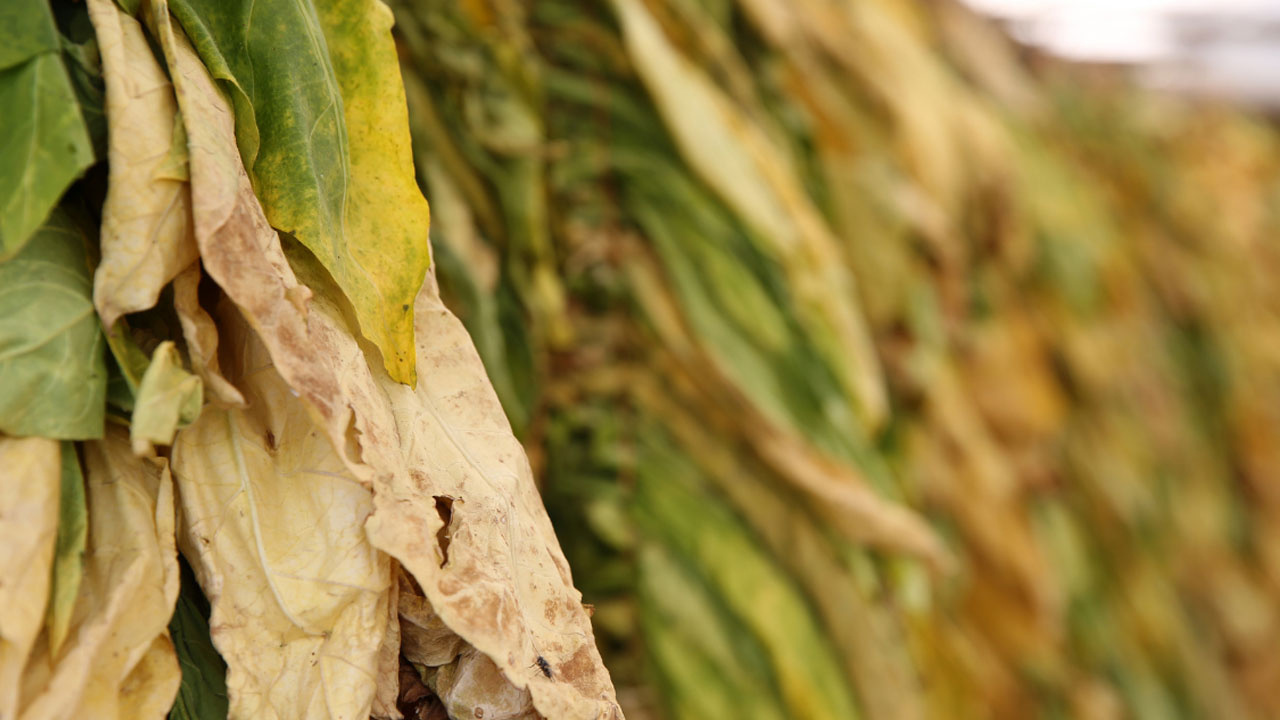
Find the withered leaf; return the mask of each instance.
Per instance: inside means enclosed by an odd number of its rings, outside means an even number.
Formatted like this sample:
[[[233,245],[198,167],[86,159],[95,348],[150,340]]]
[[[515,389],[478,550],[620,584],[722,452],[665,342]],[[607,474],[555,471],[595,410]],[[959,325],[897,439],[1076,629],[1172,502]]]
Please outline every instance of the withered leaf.
[[[301,258],[296,264],[309,286],[318,288],[309,319],[316,351],[334,359],[346,400],[354,410],[362,460],[373,469],[374,513],[367,526],[371,541],[410,571],[445,626],[490,658],[515,689],[529,689],[535,708],[547,718],[621,718],[611,683],[596,648],[589,620],[539,496],[523,448],[515,438],[465,328],[442,303],[430,274],[416,302],[416,334],[422,379],[416,390],[396,383],[363,353],[340,310],[326,299],[337,296],[324,291],[325,279]],[[443,528],[448,538],[447,553],[439,538]],[[447,515],[437,509],[443,500],[450,507]]]
[[[332,720],[369,717],[390,602],[390,559],[372,547],[363,526],[372,508],[372,494],[346,468],[305,407],[273,367],[266,348],[229,302],[219,312],[220,328],[231,349],[225,370],[244,392],[247,408],[206,408],[194,425],[179,432],[172,450],[172,463],[181,503],[181,545],[212,605],[211,628],[213,641],[226,663],[231,718],[271,717]]]
[[[174,141],[182,142],[173,131],[177,118],[177,105],[170,82],[154,55],[139,23],[119,9],[112,0],[88,0],[88,9],[98,40],[106,86],[108,127],[109,184],[102,210],[101,245],[102,257],[94,276],[94,303],[105,327],[110,328],[121,315],[153,307],[164,284],[195,260],[197,251],[192,231],[189,185],[171,170]],[[178,148],[180,159],[185,160],[186,146]]]
[[[13,438],[0,436],[0,545],[4,550],[0,557],[0,633],[0,718],[16,717],[23,668],[43,625],[57,530],[60,462],[58,441],[44,438]]]
[[[106,720],[163,719],[172,703],[180,681],[178,665],[167,629],[179,586],[174,535],[175,522],[173,488],[167,467],[133,456],[126,431],[115,425],[108,427],[104,439],[84,444],[87,473],[88,534],[84,572],[66,640],[56,653],[38,643],[25,671],[21,720],[100,718]]]

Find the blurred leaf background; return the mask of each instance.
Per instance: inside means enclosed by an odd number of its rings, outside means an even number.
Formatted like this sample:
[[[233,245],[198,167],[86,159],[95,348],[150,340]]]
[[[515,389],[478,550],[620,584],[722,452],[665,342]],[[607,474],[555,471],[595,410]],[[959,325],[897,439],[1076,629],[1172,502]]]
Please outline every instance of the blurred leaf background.
[[[518,436],[524,441],[628,718],[1263,718],[1280,716],[1280,602],[1280,316],[1276,282],[1280,156],[1272,124],[1237,110],[1142,92],[1121,76],[1062,65],[1019,49],[956,3],[920,0],[463,0],[392,1],[420,180],[432,204],[434,263],[446,300],[466,323]]]

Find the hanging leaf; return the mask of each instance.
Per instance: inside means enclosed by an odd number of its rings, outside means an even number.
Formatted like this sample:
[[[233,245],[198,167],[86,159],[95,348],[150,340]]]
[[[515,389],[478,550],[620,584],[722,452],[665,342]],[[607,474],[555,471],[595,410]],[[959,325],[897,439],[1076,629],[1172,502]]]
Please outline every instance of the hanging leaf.
[[[90,297],[91,283],[86,257],[86,237],[65,211],[55,211],[22,252],[0,265],[0,378],[0,432],[66,439],[96,438],[102,436],[105,407],[106,379],[103,337]]]
[[[170,17],[165,0],[150,3],[146,21],[161,44],[176,89],[182,116],[187,124],[194,223],[204,269],[238,307],[269,349],[278,371],[303,398],[334,447],[345,453],[345,436],[352,413],[339,397],[338,383],[328,357],[316,353],[308,334],[305,310],[311,291],[298,283],[285,258],[276,232],[270,227],[245,172],[236,145],[232,110],[188,41]],[[202,341],[203,355],[213,358],[208,342]],[[191,309],[189,289],[185,289],[183,303]],[[361,471],[350,458],[345,458],[355,473]]]
[[[231,717],[256,717],[273,710],[301,719],[361,718],[370,715],[390,598],[390,560],[371,545],[363,526],[372,508],[371,493],[349,473],[325,436],[318,432],[306,407],[273,368],[267,349],[229,303],[218,312],[223,336],[235,351],[227,356],[226,373],[243,390],[248,406],[242,409],[207,408],[192,426],[178,433],[171,455],[183,516],[182,547],[212,605],[212,640],[227,664],[227,687]]]
[[[362,333],[378,346],[389,374],[399,382],[415,383],[412,303],[430,262],[427,207],[414,178],[404,94],[390,32],[392,13],[378,0],[326,0],[322,2],[174,0],[172,8],[214,76],[231,88],[236,107],[236,134],[244,162],[271,225],[297,238],[316,255],[354,306]]]
[[[22,720],[53,718],[136,718],[140,720],[158,720],[166,715],[180,684],[179,668],[166,627],[177,597],[179,581],[174,540],[175,522],[173,485],[167,468],[133,455],[125,429],[112,425],[102,440],[84,444],[87,479],[88,532],[83,574],[67,638],[57,654],[39,644],[25,669]]]
[[[46,0],[13,0],[0,9],[0,126],[5,130],[0,135],[0,262],[17,254],[49,214],[69,184],[94,161],[91,141],[60,54],[60,36]]]
[[[362,461],[373,469],[374,513],[366,525],[373,544],[396,559],[415,579],[444,625],[493,661],[516,690],[528,689],[538,713],[555,718],[621,718],[612,685],[595,646],[590,622],[542,504],[524,450],[513,435],[464,326],[441,303],[431,275],[417,298],[418,363],[430,372],[415,391],[390,379],[366,358],[341,311],[330,302],[322,269],[301,250],[289,256],[309,286],[318,288],[309,315],[314,352],[335,359],[345,401],[352,406]]]
[[[189,185],[186,181],[186,138],[173,130],[182,127],[171,83],[156,60],[140,23],[120,10],[112,0],[88,0],[89,15],[96,31],[106,85],[109,147],[109,184],[102,210],[101,259],[94,276],[94,301],[105,327],[111,328],[119,316],[153,307],[160,291],[176,274],[196,260],[197,250],[192,231]]]

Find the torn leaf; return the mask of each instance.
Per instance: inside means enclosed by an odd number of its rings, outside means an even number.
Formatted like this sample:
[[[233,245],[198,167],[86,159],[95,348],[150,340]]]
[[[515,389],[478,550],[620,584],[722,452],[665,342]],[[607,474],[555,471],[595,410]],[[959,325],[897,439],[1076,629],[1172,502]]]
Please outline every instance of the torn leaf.
[[[465,328],[443,305],[430,275],[417,299],[418,362],[425,374],[416,391],[393,381],[364,356],[337,308],[328,302],[324,279],[301,258],[296,264],[309,286],[318,288],[309,317],[316,352],[334,358],[345,395],[354,410],[362,460],[374,469],[374,514],[366,525],[372,542],[408,569],[445,626],[490,658],[516,690],[528,689],[537,710],[547,718],[621,718],[612,685],[596,649],[590,623],[537,491],[525,452],[513,434]],[[436,498],[451,498],[446,536],[439,535],[446,526]],[[539,666],[539,656],[553,669],[549,675]],[[447,556],[441,538],[448,538]]]

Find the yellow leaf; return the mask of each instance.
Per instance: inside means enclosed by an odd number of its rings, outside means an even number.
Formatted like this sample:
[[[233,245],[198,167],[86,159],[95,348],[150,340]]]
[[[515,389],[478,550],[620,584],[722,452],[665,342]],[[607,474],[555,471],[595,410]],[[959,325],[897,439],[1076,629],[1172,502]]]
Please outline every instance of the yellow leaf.
[[[373,702],[390,601],[390,560],[367,539],[363,524],[372,510],[371,492],[345,469],[343,461],[316,427],[308,411],[272,365],[268,350],[228,303],[219,310],[220,327],[233,353],[225,355],[227,374],[242,388],[248,407],[223,410],[209,406],[194,424],[178,433],[172,452],[172,464],[181,502],[182,547],[212,605],[212,640],[226,662],[231,718],[331,719],[368,717]]]
[[[49,591],[58,517],[60,469],[59,441],[43,438],[13,438],[0,436],[0,549],[0,640],[0,718],[16,717],[23,667],[44,623],[45,607]]]
[[[101,243],[102,257],[94,276],[94,303],[108,330],[121,315],[153,307],[163,286],[197,258],[197,248],[192,234],[191,205],[188,185],[173,168],[175,151],[180,161],[185,161],[186,147],[175,147],[176,102],[171,84],[156,60],[139,23],[119,9],[112,0],[89,0],[88,7],[102,59],[108,126],[109,183],[102,213]]]
[[[158,720],[166,715],[179,687],[180,672],[167,627],[177,596],[179,580],[174,541],[174,496],[168,468],[133,455],[124,429],[109,425],[104,439],[84,444],[89,522],[84,571],[67,639],[55,656],[45,644],[38,644],[25,671],[21,720],[80,720]]]
[[[203,386],[200,378],[187,372],[182,366],[181,358],[173,341],[164,341],[157,347],[141,380],[130,424],[130,431],[133,450],[136,455],[143,456],[153,453],[153,444],[170,445],[177,430],[194,422],[201,410],[203,395]]]
[[[430,263],[429,208],[418,186],[414,170],[404,89],[391,31],[394,20],[391,11],[381,0],[317,0],[316,6],[341,94],[349,151],[349,179],[344,207],[344,241],[336,258],[317,252],[351,300],[362,332],[382,350],[384,367],[394,380],[412,385],[416,382],[412,302]]]

